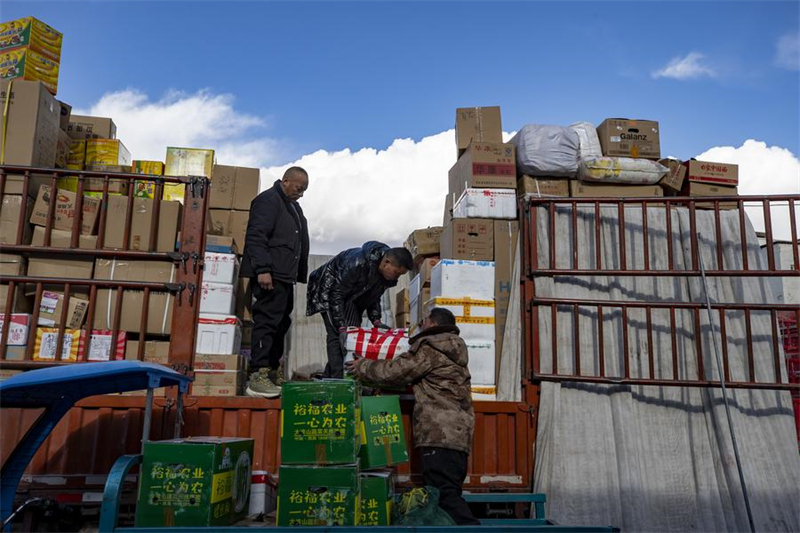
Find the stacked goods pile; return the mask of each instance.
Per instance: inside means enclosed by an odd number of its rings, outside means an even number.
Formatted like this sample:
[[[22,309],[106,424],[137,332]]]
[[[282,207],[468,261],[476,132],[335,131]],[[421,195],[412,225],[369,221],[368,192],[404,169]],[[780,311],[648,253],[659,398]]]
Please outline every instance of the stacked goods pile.
[[[397,396],[361,397],[360,384],[351,380],[324,380],[312,382],[289,382],[284,385],[282,400],[281,433],[281,461],[277,517],[277,526],[383,526],[391,524],[394,489],[394,474],[390,467],[408,461],[400,406]]]
[[[54,96],[57,92],[63,35],[46,24],[32,17],[26,17],[10,22],[0,23],[0,79],[15,79],[41,82]]]
[[[414,268],[409,274],[411,281],[407,292],[397,298],[396,318],[401,317],[409,326],[411,335],[416,334],[423,317],[425,303],[430,297],[430,269],[440,260],[440,240],[443,229],[442,227],[430,227],[413,231],[405,242],[405,247],[410,251],[413,258]],[[396,321],[397,328],[406,326]]]

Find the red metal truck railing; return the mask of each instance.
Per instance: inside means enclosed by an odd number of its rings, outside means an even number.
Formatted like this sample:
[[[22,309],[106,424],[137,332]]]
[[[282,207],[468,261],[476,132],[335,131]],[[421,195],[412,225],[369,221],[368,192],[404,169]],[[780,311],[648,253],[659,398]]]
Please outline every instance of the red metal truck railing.
[[[703,355],[702,321],[709,305],[703,297],[693,301],[661,301],[657,298],[573,298],[537,294],[536,281],[585,279],[592,276],[607,276],[606,285],[611,279],[672,278],[701,282],[708,278],[800,278],[800,251],[798,247],[798,211],[800,195],[693,198],[668,197],[618,199],[602,198],[534,198],[521,201],[524,243],[522,281],[526,355],[526,375],[535,380],[641,385],[717,387],[721,382],[711,378],[711,359]],[[800,322],[800,304],[735,302],[710,303],[719,332],[724,380],[728,387],[767,389],[800,389],[800,385],[782,378],[780,355],[782,317],[793,316]],[[728,331],[731,312],[744,317],[747,379],[732,378],[729,363]],[[767,379],[755,364],[753,318],[769,314],[772,371]],[[748,253],[760,244],[748,239],[747,214],[756,206],[756,215],[764,216],[766,267],[750,264]],[[678,372],[682,365],[677,321],[690,315],[696,353],[696,373]],[[660,317],[661,334],[666,326],[671,337],[671,372],[657,372],[654,354],[654,314]],[[637,328],[645,333],[646,370],[637,375],[630,369],[634,350],[630,345],[631,314],[637,313]],[[712,268],[703,269],[697,220],[699,211],[713,212],[714,240],[704,238],[705,251],[713,246]],[[776,264],[774,226],[788,227],[788,245],[791,251],[791,269]],[[581,326],[588,319],[594,339],[589,342],[596,358],[595,373],[582,369]],[[563,321],[565,312],[572,326],[570,342],[573,354],[569,365],[564,365],[563,350],[558,333],[559,313]],[[722,212],[738,211],[738,242],[723,242]],[[607,353],[605,323],[612,313],[619,321],[621,342],[614,353]],[[631,224],[626,218],[637,220],[635,231],[642,235],[636,257],[629,257]],[[679,235],[673,219],[679,209],[688,219],[688,234]],[[741,247],[740,261],[726,260],[725,247]],[[666,244],[666,250],[651,248],[655,231]],[[620,372],[609,373],[606,366],[609,359],[622,363]],[[664,222],[656,229],[648,226],[659,217],[659,212]],[[675,255],[675,237],[684,260]],[[543,347],[541,340],[549,335],[551,345]],[[543,330],[543,320],[550,322]]]

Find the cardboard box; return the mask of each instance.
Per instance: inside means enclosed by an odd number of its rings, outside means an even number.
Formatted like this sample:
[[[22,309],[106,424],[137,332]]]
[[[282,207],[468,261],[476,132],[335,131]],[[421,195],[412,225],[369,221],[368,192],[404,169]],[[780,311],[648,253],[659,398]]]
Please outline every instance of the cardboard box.
[[[361,472],[360,477],[360,502],[361,506],[358,525],[363,526],[388,526],[393,524],[394,487],[394,477],[391,470],[384,470],[375,472]]]
[[[216,209],[224,209],[249,210],[251,201],[259,194],[260,184],[260,172],[258,168],[237,167],[224,165],[214,165],[213,169],[211,187],[210,207]]]
[[[733,187],[738,186],[738,165],[734,164],[699,161],[692,159],[683,163],[686,168],[686,177],[689,182],[698,183],[704,183],[713,185]]]
[[[142,174],[160,176],[164,176],[164,164],[158,161],[133,160],[131,172],[135,174]],[[134,196],[140,198],[155,199],[156,187],[155,181],[136,180],[134,187]]]
[[[234,315],[236,310],[236,285],[231,284],[207,282],[203,281],[201,292],[200,312],[205,313],[231,315]]]
[[[208,233],[214,235],[232,237],[239,245],[240,249],[244,248],[247,226],[249,218],[249,211],[223,210],[213,209],[209,211],[208,226]]]
[[[127,333],[123,331],[118,331],[116,340],[114,340],[113,331],[107,330],[92,330],[89,335],[85,330],[83,333],[80,353],[79,357],[91,362],[100,362],[114,360],[121,360],[125,359],[125,354],[127,337]],[[87,337],[90,337],[90,343]]]
[[[512,291],[519,291],[519,280],[512,279],[514,263],[518,255],[519,231],[519,223],[515,221],[494,221],[495,268],[495,343],[496,351],[495,366],[497,373],[495,383],[499,377],[499,369],[506,323],[508,318],[508,310],[510,298]]]
[[[144,342],[144,348],[141,361],[156,363],[165,365],[169,364],[169,357],[170,343],[166,341],[154,341],[150,340]],[[136,340],[127,340],[125,350],[125,359],[130,360],[139,360],[139,351],[140,341]]]
[[[479,261],[492,261],[494,256],[493,243],[493,221],[485,219],[454,218],[449,225],[445,227],[441,237],[441,257],[448,259],[461,259]]]
[[[222,355],[214,354],[208,354],[196,353],[193,366],[195,370],[236,371],[245,371],[247,368],[247,362],[243,356],[239,354]]]
[[[88,139],[86,142],[86,157],[85,162],[86,166],[93,165],[122,166],[130,166],[132,161],[130,153],[120,140],[116,139],[104,139]]]
[[[429,227],[424,229],[419,229],[412,232],[407,239],[404,245],[411,253],[415,260],[420,257],[424,256],[437,255],[440,253],[440,240],[444,227]]]
[[[431,293],[430,287],[420,287],[419,292],[413,295],[410,304],[410,314],[409,319],[411,324],[418,327],[427,315],[425,309],[425,303],[430,299]]]
[[[421,286],[429,286],[431,279],[431,273],[433,268],[440,260],[440,256],[432,256],[423,259],[420,263],[418,269],[418,273],[420,276],[420,280]]]
[[[284,384],[282,392],[281,447],[281,461],[283,465],[296,464],[352,464],[357,462],[361,441],[360,427],[358,413],[360,405],[360,384],[351,380],[325,380],[308,382],[291,381]]]
[[[12,314],[10,317],[10,324],[7,341],[7,346],[26,346],[28,341],[28,336],[32,317],[28,314]],[[4,323],[4,314],[0,312],[0,337],[3,333]]]
[[[359,465],[330,466],[326,467],[314,466],[292,466],[283,461],[279,471],[280,481],[278,488],[278,500],[276,522],[279,527],[298,526],[354,526],[359,522],[360,506],[359,500],[360,488]]]
[[[203,176],[211,179],[214,160],[214,150],[187,148],[168,147],[165,166],[165,176]],[[185,186],[181,184],[164,184],[163,199],[168,200],[183,202],[185,194]]]
[[[181,213],[182,205],[177,202],[160,201],[156,240],[154,250],[150,250],[150,238],[156,201],[144,198],[133,198],[131,225],[127,249],[139,251],[152,251],[166,253],[174,251]],[[109,196],[108,201],[108,212],[115,216],[107,216],[104,243],[104,249],[125,249],[124,232],[128,206],[128,197],[120,196]]]
[[[30,258],[28,264],[28,276],[37,277],[49,277],[87,280],[92,278],[94,263],[91,259],[64,259],[42,258]]]
[[[60,327],[63,322],[67,329],[80,329],[83,325],[88,309],[88,300],[83,296],[76,294],[71,294],[68,308],[65,316],[62,320],[63,306],[65,296],[63,292],[47,291],[43,291],[39,307],[39,312],[38,325],[48,327]]]
[[[452,212],[454,201],[454,193],[448,192],[445,197],[443,217],[443,227],[449,224],[453,217]]]
[[[18,284],[15,288],[14,298],[11,307],[11,313],[31,313],[33,304],[31,296],[25,294],[23,287]],[[0,284],[0,314],[4,313],[8,300],[8,296],[9,286],[5,284]]]
[[[204,264],[203,281],[213,283],[234,284],[238,277],[239,267],[239,260],[235,254],[226,254],[211,252],[205,252],[204,257]]]
[[[675,194],[681,191],[685,178],[687,169],[680,160],[674,159],[662,159],[658,162],[669,169],[669,172],[660,180],[659,185],[669,194]]]
[[[570,197],[597,198],[628,198],[651,197],[663,197],[663,189],[658,185],[622,185],[596,184],[574,180],[570,180]]]
[[[410,327],[411,323],[411,317],[410,312],[395,314],[394,317],[394,324],[395,328],[399,328],[406,329]]]
[[[5,137],[5,164],[46,168],[54,168],[57,147],[60,118],[60,105],[41,82],[13,80],[10,102],[6,108],[10,80],[0,80],[0,109],[4,110],[6,132]],[[12,192],[7,189],[6,193]]]
[[[65,134],[68,127],[70,118],[71,116],[72,106],[62,101],[58,100],[57,101],[60,106],[60,118],[59,127]]]
[[[517,200],[515,191],[510,189],[484,189],[468,188],[461,195],[453,207],[453,218],[476,218],[509,219],[515,220],[517,216]]]
[[[597,131],[600,141],[602,152],[604,156],[652,159],[657,160],[661,158],[659,125],[657,121],[639,120],[634,120],[622,118],[610,118],[605,120],[598,126]]]
[[[235,370],[207,370],[195,368],[195,378],[193,385],[200,387],[224,387],[233,388],[240,392],[246,380],[244,372]]]
[[[438,307],[448,309],[455,315],[456,323],[460,330],[460,337],[465,340],[475,341],[484,340],[495,341],[495,304],[493,298],[488,300],[479,300],[467,297],[461,298],[432,297],[425,304],[425,315],[429,314],[431,309]]]
[[[738,187],[733,187],[721,186],[705,183],[689,182],[685,182],[681,195],[693,197],[713,197],[718,196],[723,197],[738,196]],[[738,208],[738,202],[734,201],[719,202],[720,209],[726,210]],[[699,209],[714,209],[714,203],[710,202],[698,202],[695,206]]]
[[[23,346],[6,346],[5,361],[20,361],[27,360],[27,345]],[[0,381],[3,381],[2,377],[4,370],[0,369]]]
[[[45,327],[39,327],[36,332],[36,337],[32,359],[35,361],[54,361],[57,359],[63,361],[77,361],[81,342],[81,330],[75,329],[65,329],[63,339],[62,350],[60,356],[56,359],[59,332],[59,328]]]
[[[457,198],[467,188],[501,188],[516,189],[516,159],[514,145],[509,143],[497,143],[475,142],[470,145],[449,172],[449,192],[455,194]]]
[[[73,170],[83,170],[85,166],[86,154],[86,139],[78,140],[70,138],[71,139],[67,159],[67,168]]]
[[[404,288],[396,293],[396,303],[395,314],[406,314],[410,312],[410,294],[408,288]]]
[[[409,461],[401,410],[398,396],[394,395],[386,396],[364,396],[361,401],[361,431],[363,435],[361,449],[359,453],[361,469],[369,469],[394,466]]]
[[[13,377],[22,373],[22,370],[0,369],[0,382],[7,380]],[[12,349],[8,346],[9,352],[7,352],[7,359],[12,359],[8,355]]]
[[[23,256],[14,254],[0,253],[0,276],[20,276],[25,275],[27,263]]]
[[[206,240],[205,251],[226,254],[239,254],[240,246],[233,237],[226,236],[212,235],[206,234]]]
[[[57,248],[71,248],[71,232],[67,231],[52,229],[50,236],[50,247]],[[91,235],[80,235],[78,249],[95,249],[97,244],[97,236]],[[45,235],[46,229],[40,225],[33,228],[32,241],[32,245],[42,247],[44,246]],[[92,260],[84,260],[90,262]]]
[[[54,61],[60,61],[63,38],[63,34],[41,21],[33,17],[25,17],[12,21],[0,23],[0,51],[22,48],[30,49]]]
[[[457,154],[459,158],[472,142],[503,143],[500,106],[487,107],[457,108],[456,113],[455,128],[456,134]]]
[[[228,355],[233,354],[238,354],[241,346],[241,323],[236,316],[210,313],[201,313],[198,320],[196,349],[196,353]]]
[[[165,261],[129,259],[97,258],[94,279],[101,280],[136,281],[163,283],[169,283],[174,281],[176,273],[174,263]]]
[[[75,115],[71,115],[67,131],[71,138],[78,140],[93,139],[116,139],[116,126],[111,118]]]
[[[57,197],[55,206],[53,228],[60,230],[70,231],[76,217],[76,204],[77,198],[74,192],[61,189],[57,189]],[[83,215],[81,223],[81,233],[85,235],[91,235],[95,233],[101,203],[100,199],[84,196],[82,208]],[[50,186],[42,185],[33,208],[30,220],[33,225],[46,226],[48,219],[48,210],[50,198]]]
[[[65,131],[59,129],[55,161],[55,167],[57,168],[66,169],[69,162],[72,140]]]
[[[217,386],[205,385],[201,386],[192,384],[191,394],[195,396],[220,397],[233,397],[242,395],[243,391],[241,388],[237,389],[236,387],[224,386]]]
[[[517,193],[519,196],[544,197],[569,197],[570,193],[569,188],[569,180],[560,178],[535,177],[524,175],[517,181]]]
[[[171,527],[227,526],[245,517],[248,508],[253,460],[254,439],[233,437],[191,437],[165,441],[152,441],[145,443],[140,478],[140,488],[135,521],[136,527],[164,527],[168,515]]]
[[[58,80],[60,68],[58,63],[28,48],[18,48],[13,50],[7,50],[0,53],[0,78],[8,80],[41,82],[46,89],[53,95],[57,94]]]
[[[471,298],[475,300],[493,300],[495,291],[495,262],[444,259],[432,269],[431,284],[431,299],[440,297],[454,299]]]
[[[0,240],[0,244],[16,244],[19,231],[23,196],[6,194],[3,198],[0,208]],[[33,211],[33,201],[29,199],[26,205],[26,212],[22,224],[22,240],[19,244],[26,244],[30,242],[31,236],[31,229],[28,222],[30,215]]]
[[[252,291],[249,278],[238,278],[237,282],[235,315],[245,323],[253,321],[252,308],[253,300]]]

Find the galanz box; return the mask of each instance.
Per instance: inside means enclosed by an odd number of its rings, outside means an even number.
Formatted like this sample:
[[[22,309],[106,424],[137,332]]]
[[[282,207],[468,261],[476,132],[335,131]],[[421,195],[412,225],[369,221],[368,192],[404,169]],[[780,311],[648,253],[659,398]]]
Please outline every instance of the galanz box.
[[[699,161],[692,159],[684,163],[687,169],[686,178],[689,182],[713,184],[734,187],[738,186],[738,165],[734,164]]]

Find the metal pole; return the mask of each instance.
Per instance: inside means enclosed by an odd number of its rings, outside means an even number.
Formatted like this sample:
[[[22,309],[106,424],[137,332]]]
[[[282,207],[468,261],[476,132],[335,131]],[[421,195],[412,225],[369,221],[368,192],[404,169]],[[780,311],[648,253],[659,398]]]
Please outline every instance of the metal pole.
[[[732,420],[725,381],[722,362],[720,356],[720,351],[717,336],[713,333],[714,322],[704,264],[699,248],[697,255],[699,262],[708,316],[711,328],[711,335],[713,342],[719,373],[719,379],[730,433],[739,477],[746,509],[750,530],[752,533],[756,532],[748,494],[741,463],[736,436]],[[702,237],[699,232],[696,239],[700,241]],[[742,250],[745,255],[747,250]],[[697,335],[701,334],[698,330]]]
[[[143,427],[142,446],[142,454],[144,453],[144,449],[145,443],[149,441],[153,402],[154,396],[154,389],[150,386],[147,391],[145,411]]]

